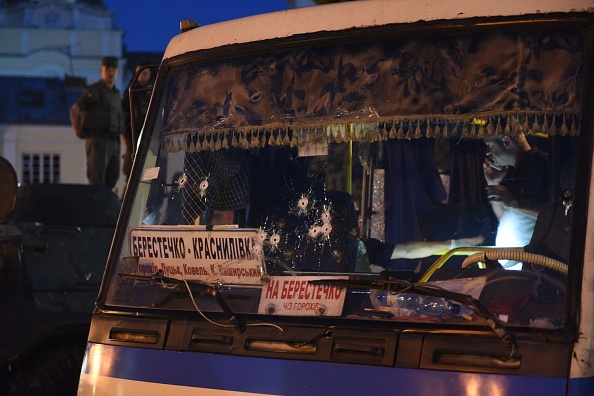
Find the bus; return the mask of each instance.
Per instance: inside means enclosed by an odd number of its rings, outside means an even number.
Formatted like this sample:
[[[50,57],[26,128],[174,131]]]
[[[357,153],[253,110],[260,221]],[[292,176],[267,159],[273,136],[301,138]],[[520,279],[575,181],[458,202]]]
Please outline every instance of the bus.
[[[186,19],[180,34],[172,38],[156,71],[155,81],[92,320],[79,386],[79,395],[301,394],[584,395],[594,390],[593,340],[594,229],[592,178],[594,120],[594,5],[590,0],[411,1],[370,0],[337,3],[264,14],[205,26]]]

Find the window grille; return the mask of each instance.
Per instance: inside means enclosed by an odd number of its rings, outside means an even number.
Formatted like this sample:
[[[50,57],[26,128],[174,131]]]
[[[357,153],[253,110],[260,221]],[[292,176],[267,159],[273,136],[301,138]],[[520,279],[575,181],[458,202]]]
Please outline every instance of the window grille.
[[[39,183],[60,183],[60,167],[61,163],[59,154],[38,154],[26,153],[22,155],[22,174],[21,181],[26,184]]]

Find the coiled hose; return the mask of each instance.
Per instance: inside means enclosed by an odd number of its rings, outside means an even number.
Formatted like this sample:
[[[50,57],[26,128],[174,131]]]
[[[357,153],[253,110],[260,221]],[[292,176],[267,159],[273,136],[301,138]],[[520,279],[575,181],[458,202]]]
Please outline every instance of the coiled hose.
[[[462,268],[466,268],[469,266],[478,262],[483,262],[501,259],[516,260],[514,261],[526,262],[538,265],[557,271],[563,274],[567,274],[568,270],[567,264],[559,261],[539,254],[526,252],[521,250],[513,249],[498,249],[496,250],[488,250],[472,254],[465,259],[462,264]]]

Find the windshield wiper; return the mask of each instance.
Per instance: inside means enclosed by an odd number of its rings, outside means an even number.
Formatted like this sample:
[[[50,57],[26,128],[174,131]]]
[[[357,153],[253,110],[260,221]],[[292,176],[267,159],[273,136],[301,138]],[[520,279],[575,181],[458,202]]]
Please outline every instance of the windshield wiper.
[[[245,326],[242,321],[238,318],[226,302],[218,288],[209,285],[203,282],[173,278],[164,276],[162,270],[159,270],[158,272],[152,275],[134,275],[119,273],[118,276],[119,279],[124,279],[162,283],[179,285],[180,283],[184,283],[190,285],[200,293],[203,294],[210,295],[217,303],[222,310],[227,319],[231,322],[236,331],[241,332],[245,331]]]
[[[390,280],[382,279],[372,280],[350,279],[323,279],[308,281],[312,284],[321,284],[352,288],[382,290],[392,294],[411,293],[441,298],[457,302],[472,310],[478,316],[482,317],[488,325],[502,341],[506,350],[510,353],[509,358],[513,357],[516,353],[517,349],[517,345],[511,333],[510,334],[506,328],[504,323],[478,300],[470,295],[450,291],[434,285],[421,283],[410,283],[399,280]]]

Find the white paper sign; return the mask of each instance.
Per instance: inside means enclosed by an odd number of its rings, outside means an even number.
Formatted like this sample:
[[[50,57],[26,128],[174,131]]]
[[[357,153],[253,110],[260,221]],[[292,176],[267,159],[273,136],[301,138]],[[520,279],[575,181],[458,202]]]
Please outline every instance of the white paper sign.
[[[315,280],[329,280],[348,279],[348,277],[334,276],[273,276],[263,286],[258,313],[272,315],[303,316],[338,316],[342,315],[346,292],[346,288],[325,284],[314,284],[309,282]]]
[[[136,273],[140,275],[152,275],[161,269],[165,276],[181,279],[198,280],[208,283],[218,282],[238,284],[259,284],[263,273],[262,261],[252,256],[250,249],[257,234],[257,229],[198,230],[194,228],[188,228],[164,226],[151,226],[129,229],[129,254],[139,258],[139,264]]]

